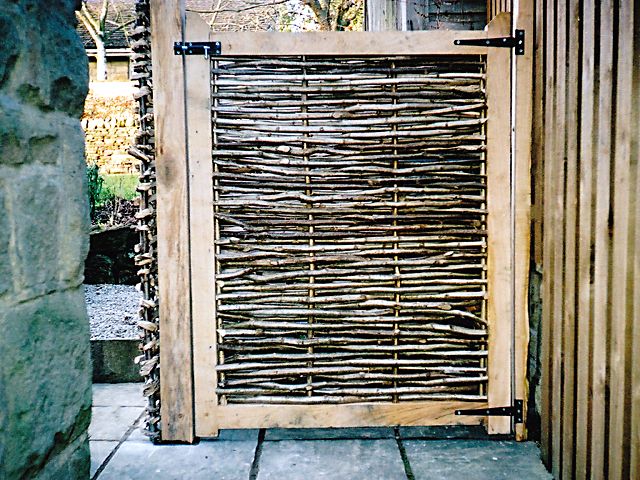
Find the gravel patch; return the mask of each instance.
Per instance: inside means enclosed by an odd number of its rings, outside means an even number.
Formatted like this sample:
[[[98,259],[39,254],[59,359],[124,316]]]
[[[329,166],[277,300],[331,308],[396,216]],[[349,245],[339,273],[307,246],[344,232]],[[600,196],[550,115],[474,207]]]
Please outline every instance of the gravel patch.
[[[133,339],[138,337],[138,329],[137,325],[138,319],[139,301],[141,296],[134,286],[106,284],[85,285],[85,295],[91,330],[91,339]]]

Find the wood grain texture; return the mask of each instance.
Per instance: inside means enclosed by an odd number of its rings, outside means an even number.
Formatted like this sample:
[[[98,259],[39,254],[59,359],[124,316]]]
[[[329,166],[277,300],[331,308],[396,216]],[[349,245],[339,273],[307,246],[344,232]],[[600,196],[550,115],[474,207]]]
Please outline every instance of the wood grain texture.
[[[487,404],[483,402],[452,402],[444,404],[440,402],[416,402],[401,404],[390,403],[386,404],[317,405],[312,406],[290,405],[285,408],[280,405],[234,405],[220,406],[220,428],[312,428],[321,425],[328,427],[358,427],[381,426],[398,426],[481,425],[486,420],[482,417],[466,416],[455,416],[455,409],[464,408],[485,408]]]
[[[453,31],[439,30],[437,31],[393,32],[315,32],[293,33],[265,32],[216,32],[214,39],[222,43],[222,54],[226,56],[265,55],[273,56],[308,55],[343,55],[348,52],[351,56],[372,55],[399,55],[460,54],[485,54],[488,48],[480,46],[457,46],[453,43],[455,39],[481,39],[488,38],[488,31],[469,31],[465,30]]]
[[[511,92],[510,75],[491,75],[491,72],[509,72],[511,67],[510,49],[495,48],[490,50],[487,56],[487,102],[489,114],[487,125],[487,156],[490,160],[487,165],[487,205],[489,213],[487,217],[488,244],[487,261],[487,271],[489,298],[488,305],[489,346],[488,370],[489,374],[488,399],[490,407],[510,405],[512,400],[511,382],[512,366],[513,311],[511,306],[512,284],[511,260],[510,183],[510,163],[511,141],[510,137],[511,113],[510,102],[505,102],[505,92]],[[489,33],[493,36],[501,36],[508,35],[510,30],[510,15],[504,13],[494,18],[489,26]],[[511,419],[507,417],[489,417],[488,430],[490,434],[511,433]]]
[[[189,216],[191,249],[191,290],[193,335],[195,416],[196,434],[201,437],[199,430],[205,427],[210,437],[215,430],[217,397],[215,391],[217,376],[215,370],[217,355],[216,331],[212,323],[216,310],[215,298],[210,290],[215,283],[213,188],[213,168],[211,160],[212,141],[211,120],[211,60],[198,55],[186,57],[186,98],[189,192]],[[188,12],[186,16],[185,41],[209,41],[211,33],[208,25],[196,14]]]
[[[190,289],[190,267],[188,216],[189,210],[185,144],[184,89],[182,59],[173,54],[173,42],[182,37],[182,14],[179,1],[151,2],[152,53],[154,81],[154,112],[155,116],[157,187],[158,275],[160,303],[160,332],[162,346],[160,355],[161,423],[161,437],[163,441],[181,441],[190,442],[194,440]]]
[[[515,56],[516,66],[515,77],[516,81],[515,122],[515,144],[514,148],[515,158],[515,200],[516,204],[515,253],[515,337],[514,342],[515,398],[524,400],[525,407],[524,418],[527,418],[527,400],[529,396],[529,389],[527,377],[527,368],[529,349],[529,310],[528,306],[530,258],[532,254],[531,247],[531,188],[532,166],[533,92],[533,67],[534,51],[533,42],[534,36],[530,34],[525,47],[525,56]],[[533,32],[534,2],[521,2],[515,21],[515,28]],[[524,440],[528,437],[524,423],[515,425],[516,440]]]
[[[583,9],[583,26],[581,34],[582,45],[580,107],[580,129],[585,134],[579,134],[578,194],[579,198],[578,226],[579,230],[578,243],[576,336],[577,334],[576,356],[578,360],[576,367],[576,413],[576,429],[575,433],[576,445],[575,473],[577,478],[587,478],[589,467],[591,400],[592,343],[592,316],[591,259],[593,239],[593,229],[592,208],[594,200],[594,173],[595,169],[594,136],[587,133],[595,130],[594,115],[596,92],[591,86],[595,85],[595,57],[593,53],[595,43],[594,0],[586,0]]]
[[[609,384],[610,417],[608,435],[609,452],[607,477],[611,480],[621,480],[629,478],[629,452],[630,446],[628,442],[630,421],[630,365],[634,360],[631,356],[632,297],[634,280],[630,259],[632,255],[633,229],[631,223],[633,208],[631,204],[634,186],[637,182],[636,169],[632,168],[631,149],[631,136],[637,137],[640,132],[632,129],[632,99],[633,73],[634,21],[622,21],[617,28],[619,37],[626,40],[617,44],[617,63],[612,87],[615,92],[615,123],[612,134],[614,146],[613,159],[613,219],[611,288],[612,292],[611,305],[610,379]],[[621,2],[617,8],[619,19],[634,19],[634,2]]]
[[[558,479],[581,478],[638,478],[638,410],[636,406],[640,388],[637,371],[638,337],[638,235],[639,229],[638,204],[638,70],[640,51],[637,2],[574,0],[564,3],[548,0],[537,9],[536,26],[545,55],[543,65],[536,64],[536,87],[545,95],[544,130],[533,129],[544,149],[534,150],[544,163],[543,322],[543,362],[542,447],[545,461]]]
[[[543,332],[541,350],[542,377],[541,394],[541,425],[542,457],[548,467],[552,464],[552,417],[553,405],[551,397],[554,384],[558,381],[552,368],[553,362],[554,329],[555,319],[552,308],[555,291],[553,268],[556,254],[554,208],[551,204],[555,199],[556,193],[554,180],[557,169],[556,157],[553,152],[555,141],[554,126],[556,98],[555,79],[556,74],[555,63],[555,12],[550,2],[546,2],[536,25],[544,32],[544,63],[538,64],[537,68],[544,68],[543,83],[537,87],[545,92],[544,101],[544,126],[535,131],[540,137],[535,141],[543,146],[543,155],[544,174],[541,179],[544,183],[543,240],[543,257],[542,261],[543,271],[542,300]]]

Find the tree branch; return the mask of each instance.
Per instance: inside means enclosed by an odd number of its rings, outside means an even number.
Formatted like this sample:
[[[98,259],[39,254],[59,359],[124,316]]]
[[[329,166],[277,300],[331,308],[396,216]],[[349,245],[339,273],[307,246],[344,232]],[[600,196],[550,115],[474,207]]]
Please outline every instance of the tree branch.
[[[94,24],[92,18],[86,9],[84,3],[81,10],[76,12],[76,14],[79,19],[83,24],[87,30],[94,42],[97,42],[101,40],[98,30]]]
[[[203,14],[215,14],[225,12],[231,12],[238,13],[260,8],[273,6],[281,4],[288,3],[289,0],[276,0],[269,3],[258,4],[254,4],[246,7],[240,8],[232,8],[218,9],[206,10],[191,8],[186,8],[186,10],[191,12]]]

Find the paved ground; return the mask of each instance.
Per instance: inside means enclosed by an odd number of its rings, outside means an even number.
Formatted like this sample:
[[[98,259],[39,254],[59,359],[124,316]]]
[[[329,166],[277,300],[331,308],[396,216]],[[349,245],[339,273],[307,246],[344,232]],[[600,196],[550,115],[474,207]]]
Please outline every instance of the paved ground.
[[[165,480],[317,480],[407,480],[483,480],[508,479],[547,480],[551,478],[541,463],[537,446],[529,442],[522,443],[482,439],[482,432],[472,430],[403,428],[292,430],[224,430],[217,440],[202,441],[196,445],[171,445],[153,446],[137,427],[144,411],[140,384],[94,384],[93,418],[90,429],[93,479],[108,480],[146,479]]]

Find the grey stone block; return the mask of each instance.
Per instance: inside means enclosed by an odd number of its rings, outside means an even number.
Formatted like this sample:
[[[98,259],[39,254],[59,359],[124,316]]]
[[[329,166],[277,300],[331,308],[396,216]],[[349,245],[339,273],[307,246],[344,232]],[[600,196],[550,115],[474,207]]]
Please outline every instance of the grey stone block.
[[[58,444],[59,449],[55,449],[42,466],[37,466],[37,470],[32,468],[33,473],[27,472],[24,477],[19,477],[37,480],[55,480],[84,479],[89,478],[90,468],[90,455],[89,444],[86,433],[84,433],[74,441],[68,444],[62,441]]]
[[[89,425],[91,398],[89,343],[89,331],[83,293],[79,288],[68,291],[53,293],[28,302],[10,306],[0,306],[0,352],[4,360],[0,364],[0,384],[8,385],[0,402],[0,418],[5,417],[4,425],[0,430],[0,442],[3,446],[3,456],[0,460],[0,479],[3,475],[2,468],[10,469],[5,473],[8,478],[19,477],[27,470],[33,478],[41,467],[68,443],[72,443],[82,435]]]
[[[412,470],[417,480],[489,480],[508,479],[551,480],[552,476],[547,472],[541,461],[537,446],[531,442],[476,440],[409,440],[403,442]]]
[[[10,248],[10,228],[8,211],[8,207],[6,201],[6,188],[0,179],[0,212],[5,212],[5,214],[0,216],[0,300],[6,294],[12,292],[13,288],[12,267]]]
[[[0,220],[0,411],[0,478],[71,479],[88,477],[90,464],[87,431],[91,413],[91,371],[89,349],[89,327],[81,284],[82,263],[86,252],[88,221],[84,171],[84,142],[79,120],[88,87],[87,57],[76,31],[75,0],[57,0],[53,2],[15,1],[1,3],[0,12]]]
[[[395,440],[312,440],[310,441],[276,441],[264,443],[259,467],[258,480],[309,480],[313,479],[350,480],[406,480],[403,462]]]
[[[21,220],[15,224],[15,236],[17,268],[20,273],[20,287],[24,290],[33,290],[32,295],[38,295],[45,292],[51,286],[55,286],[58,275],[58,255],[59,243],[57,222],[52,222],[57,216],[62,207],[62,198],[60,189],[55,183],[49,172],[43,171],[38,171],[15,178],[11,187],[12,193],[13,215]]]
[[[144,410],[140,407],[92,407],[92,420],[89,429],[89,436],[91,440],[121,440],[129,428],[133,426]]]
[[[234,441],[230,442],[210,441],[202,441],[196,445],[154,445],[145,439],[143,440],[129,440],[123,443],[101,474],[100,480],[137,480],[151,476],[156,480],[175,480],[179,479],[200,480],[246,480],[249,476],[257,441]]]

